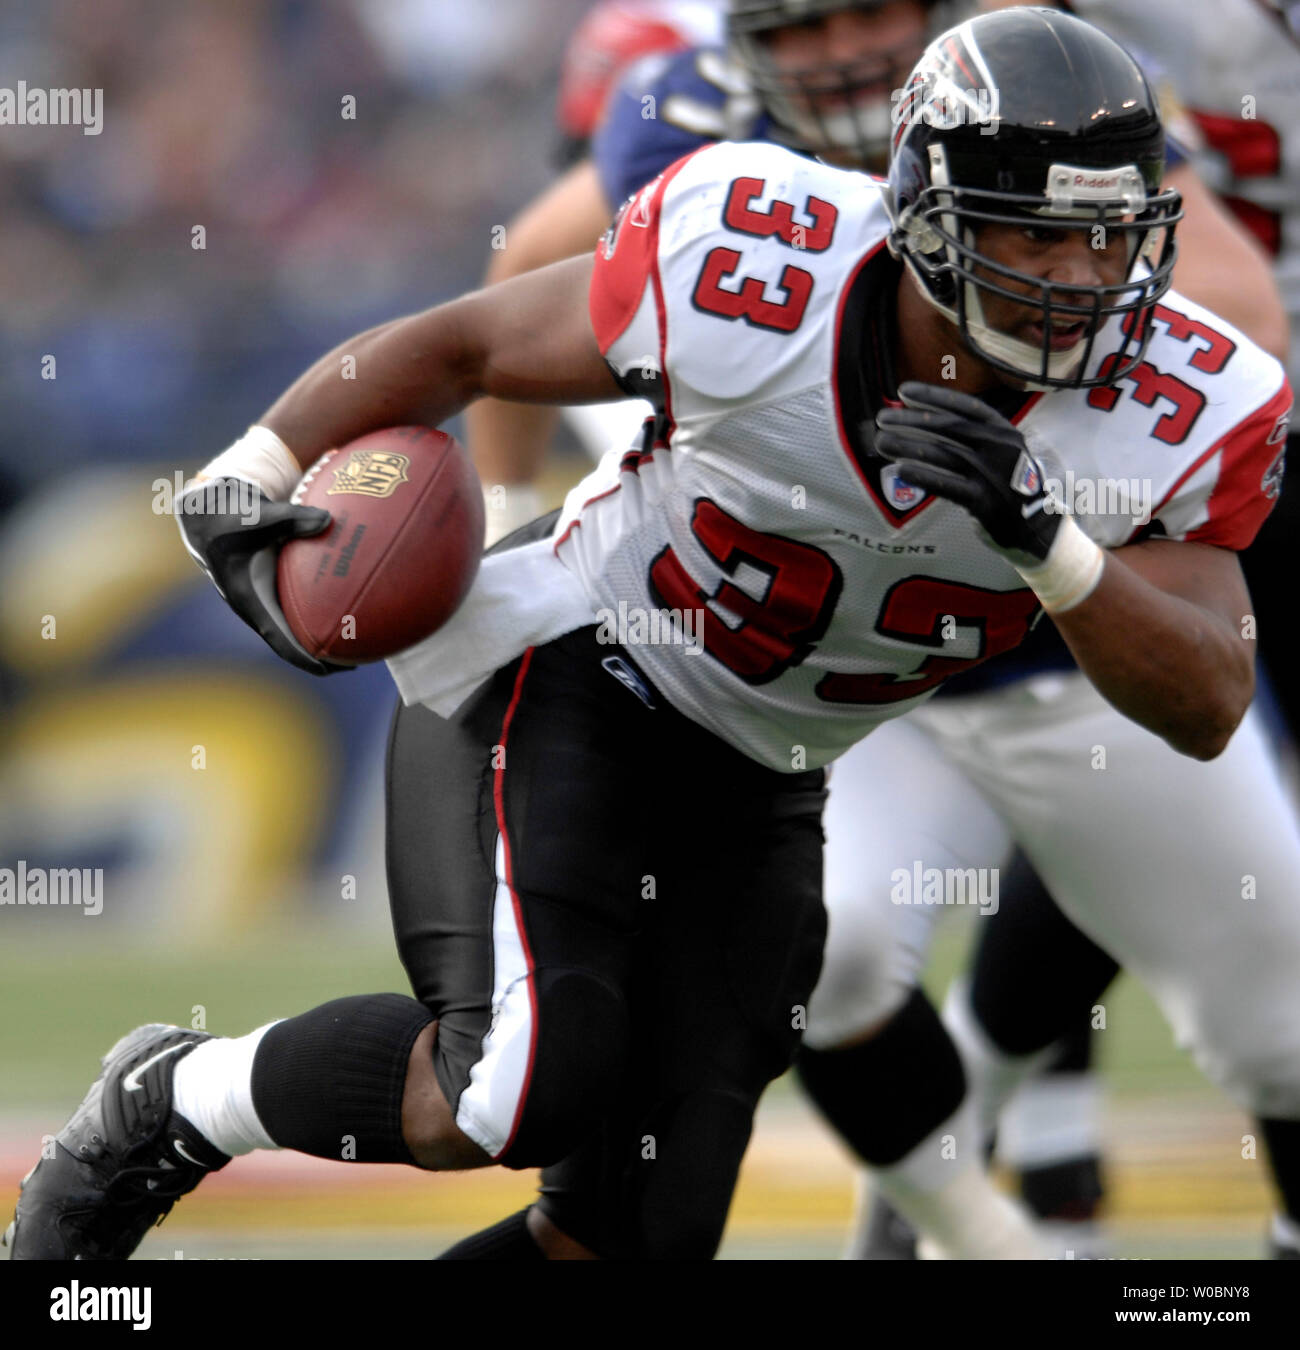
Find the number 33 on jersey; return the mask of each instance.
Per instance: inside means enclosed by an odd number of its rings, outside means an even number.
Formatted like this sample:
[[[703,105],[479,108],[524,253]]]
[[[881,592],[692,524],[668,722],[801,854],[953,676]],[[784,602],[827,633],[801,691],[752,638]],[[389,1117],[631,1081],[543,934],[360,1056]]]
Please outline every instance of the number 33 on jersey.
[[[662,411],[656,436],[624,454],[613,450],[567,498],[556,534],[556,553],[600,607],[696,611],[702,655],[666,641],[630,653],[684,713],[778,770],[826,764],[877,725],[929,696],[947,676],[1019,644],[1038,614],[1036,600],[1007,561],[985,545],[964,510],[913,488],[870,451],[860,431],[888,395],[898,265],[884,245],[889,226],[879,183],[863,174],[837,170],[771,145],[721,143],[680,160],[628,202],[597,251],[589,305],[599,348],[628,392],[650,396]],[[1276,497],[1290,393],[1280,366],[1236,331],[1171,291],[1152,316],[1154,335],[1143,364],[1113,388],[1020,395],[1013,418],[1091,537],[1109,548],[1155,533],[1240,550],[1252,539]],[[1104,362],[1120,337],[1114,324],[1099,337],[1091,362]]]

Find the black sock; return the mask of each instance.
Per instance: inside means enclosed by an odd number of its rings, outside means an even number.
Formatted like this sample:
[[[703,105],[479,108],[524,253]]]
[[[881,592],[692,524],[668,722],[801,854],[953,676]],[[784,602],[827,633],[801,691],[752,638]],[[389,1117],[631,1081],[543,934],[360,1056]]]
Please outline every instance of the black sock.
[[[1074,1033],[1118,971],[1118,964],[1061,913],[1024,855],[1018,853],[1001,879],[998,913],[982,920],[971,975],[970,1003],[976,1019],[995,1046],[1010,1056],[1032,1054]]]
[[[1042,1071],[1046,1074],[1063,1074],[1072,1075],[1088,1073],[1092,1070],[1093,1036],[1091,1010],[1090,1004],[1087,1009],[1081,1009],[1073,1015],[1069,1026],[1058,1042],[1058,1047],[1051,1063]]]
[[[253,1064],[251,1092],[254,1107],[269,1136],[281,1147],[341,1161],[415,1163],[401,1134],[401,1107],[411,1047],[419,1034],[434,1019],[423,1004],[396,993],[341,998],[272,1026],[258,1045]]]
[[[546,1259],[542,1250],[528,1232],[526,1224],[528,1209],[524,1209],[492,1226],[459,1241],[436,1259],[441,1260],[472,1260],[529,1261]]]
[[[849,1146],[870,1166],[885,1167],[897,1162],[956,1111],[965,1096],[966,1080],[958,1052],[928,998],[918,987],[882,1031],[869,1040],[844,1049],[817,1051],[803,1045],[796,1060],[797,1071],[810,1097]]]

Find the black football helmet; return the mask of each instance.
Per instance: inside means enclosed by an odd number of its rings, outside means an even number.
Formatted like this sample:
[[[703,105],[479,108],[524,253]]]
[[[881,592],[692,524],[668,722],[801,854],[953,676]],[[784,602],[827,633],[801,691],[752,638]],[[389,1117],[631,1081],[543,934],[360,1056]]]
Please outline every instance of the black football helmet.
[[[916,0],[928,16],[925,31],[917,40],[849,64],[822,64],[784,71],[772,59],[768,45],[773,33],[780,29],[815,22],[842,10],[878,11],[897,0],[730,0],[727,21],[728,45],[733,62],[740,68],[755,97],[779,130],[794,145],[817,154],[827,154],[865,168],[884,169],[889,154],[892,105],[925,45],[955,18],[953,0]]]
[[[1173,228],[1182,215],[1180,196],[1162,188],[1164,136],[1156,99],[1137,63],[1112,39],[1075,17],[1046,8],[1015,8],[970,19],[935,39],[914,69],[896,110],[887,198],[893,224],[889,248],[903,259],[928,299],[957,326],[966,345],[991,366],[1033,386],[1079,388],[1113,383],[1140,364],[1150,338],[1149,313],[1170,286],[1176,253]],[[1090,231],[1094,248],[1118,231],[1127,246],[1128,269],[1121,284],[1088,286],[1047,282],[995,262],[978,250],[979,227],[991,223],[1025,226],[1030,222],[1045,228]],[[989,327],[981,299],[991,294],[1041,308],[1042,342],[1038,347]],[[1098,334],[1111,321],[1122,325],[1116,352],[1090,368]],[[1082,338],[1066,351],[1050,348],[1054,320],[1058,328],[1084,324]]]

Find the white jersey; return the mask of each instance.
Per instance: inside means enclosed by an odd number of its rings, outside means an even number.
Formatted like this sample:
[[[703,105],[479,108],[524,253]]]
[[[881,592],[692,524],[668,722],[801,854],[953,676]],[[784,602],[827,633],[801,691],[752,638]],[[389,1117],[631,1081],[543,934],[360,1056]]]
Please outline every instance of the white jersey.
[[[676,708],[762,763],[783,772],[828,763],[880,723],[922,703],[948,675],[1019,643],[1040,611],[1012,565],[984,542],[968,512],[907,484],[863,447],[858,425],[876,409],[853,401],[857,378],[879,333],[866,318],[873,297],[892,299],[899,271],[884,247],[888,224],[879,183],[766,144],[708,146],[670,168],[629,202],[597,253],[590,308],[600,349],[629,387],[656,388],[665,413],[659,441],[609,456],[567,497],[555,535],[555,552],[608,628]],[[1237,549],[1250,542],[1276,497],[1290,393],[1279,363],[1201,308],[1171,292],[1157,312],[1145,364],[1115,388],[1027,395],[1015,418],[1050,477],[1058,477],[1085,530],[1102,546],[1118,546],[1151,532]],[[1094,367],[1118,344],[1118,323],[1099,336]],[[681,631],[647,621],[657,611],[681,612]]]
[[[1273,257],[1279,287],[1291,322],[1291,379],[1300,377],[1300,45],[1300,18],[1256,0],[1077,0],[1073,10],[1143,57],[1152,56],[1157,84],[1164,84],[1191,115],[1204,141],[1193,161],[1211,187],[1224,196]]]

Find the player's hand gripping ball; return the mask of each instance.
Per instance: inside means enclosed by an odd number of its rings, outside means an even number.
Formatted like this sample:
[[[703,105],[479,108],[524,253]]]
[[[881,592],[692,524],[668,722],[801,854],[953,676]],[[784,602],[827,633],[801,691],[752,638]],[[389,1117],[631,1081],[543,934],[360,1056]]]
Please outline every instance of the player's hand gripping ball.
[[[190,484],[177,500],[176,513],[183,544],[233,611],[285,661],[311,674],[323,676],[344,668],[320,661],[305,650],[293,634],[276,600],[274,582],[278,547],[287,540],[317,534],[330,526],[328,513],[273,500],[251,479],[231,474]]]
[[[332,518],[329,528],[311,537],[290,540],[280,551],[277,576],[280,607],[296,639],[313,658],[332,664],[354,665],[386,659],[436,632],[459,607],[478,573],[484,534],[483,495],[467,453],[448,433],[421,427],[400,427],[372,433],[324,455],[304,477],[291,499],[294,504],[325,509]]]

